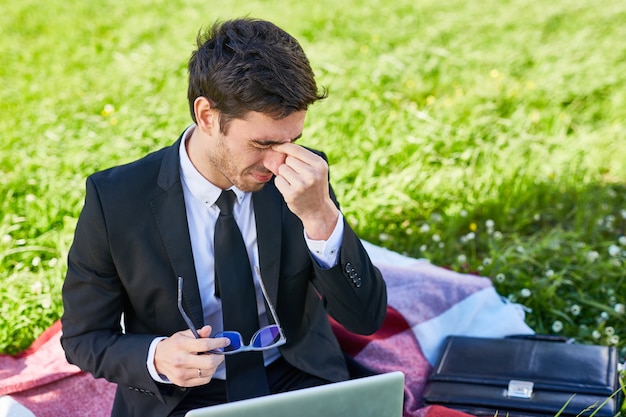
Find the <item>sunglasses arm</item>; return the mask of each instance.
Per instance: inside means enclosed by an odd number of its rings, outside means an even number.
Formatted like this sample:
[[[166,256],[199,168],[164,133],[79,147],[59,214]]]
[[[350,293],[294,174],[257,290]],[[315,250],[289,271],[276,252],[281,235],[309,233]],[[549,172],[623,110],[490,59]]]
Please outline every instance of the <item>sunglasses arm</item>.
[[[189,317],[184,310],[182,304],[182,300],[183,278],[178,276],[178,296],[177,298],[178,308],[184,320],[188,327],[192,332],[195,338],[200,338],[195,326]]]

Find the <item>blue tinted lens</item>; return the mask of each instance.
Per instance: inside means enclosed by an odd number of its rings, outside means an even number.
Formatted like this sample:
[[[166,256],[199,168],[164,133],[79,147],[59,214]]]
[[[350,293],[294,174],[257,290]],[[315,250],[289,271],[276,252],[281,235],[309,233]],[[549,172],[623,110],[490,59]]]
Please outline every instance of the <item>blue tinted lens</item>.
[[[222,352],[227,352],[234,351],[240,349],[243,343],[241,336],[238,332],[232,331],[225,331],[216,334],[215,337],[224,337],[230,339],[230,345],[227,346],[218,350]]]
[[[277,325],[270,325],[272,326],[267,326],[260,330],[255,336],[251,343],[253,347],[258,348],[266,347],[271,345],[277,342],[280,338],[280,333]]]

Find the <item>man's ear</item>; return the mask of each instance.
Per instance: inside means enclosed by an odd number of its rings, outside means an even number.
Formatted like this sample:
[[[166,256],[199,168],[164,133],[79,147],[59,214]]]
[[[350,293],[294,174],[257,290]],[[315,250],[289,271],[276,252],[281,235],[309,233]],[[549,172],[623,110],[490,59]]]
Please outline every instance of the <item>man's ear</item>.
[[[214,129],[220,127],[218,126],[219,122],[218,111],[213,104],[208,98],[200,96],[195,99],[194,104],[194,110],[196,118],[196,122],[199,128],[206,132],[209,132]]]

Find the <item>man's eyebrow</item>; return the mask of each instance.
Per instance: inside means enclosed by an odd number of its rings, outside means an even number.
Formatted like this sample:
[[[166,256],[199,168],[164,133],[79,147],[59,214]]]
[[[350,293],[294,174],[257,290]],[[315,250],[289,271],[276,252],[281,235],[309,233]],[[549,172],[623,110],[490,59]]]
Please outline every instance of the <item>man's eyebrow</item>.
[[[278,145],[286,142],[284,142],[268,139],[267,140],[259,139],[252,139],[251,141],[259,145],[264,146],[269,146]],[[290,140],[291,144],[295,142],[302,137],[302,134],[300,134],[294,138]]]

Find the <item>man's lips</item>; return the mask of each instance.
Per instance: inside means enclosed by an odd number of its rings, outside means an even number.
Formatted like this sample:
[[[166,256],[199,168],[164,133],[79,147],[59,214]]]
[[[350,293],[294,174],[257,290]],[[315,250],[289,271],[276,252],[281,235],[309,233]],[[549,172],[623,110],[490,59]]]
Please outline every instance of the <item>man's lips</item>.
[[[253,172],[249,173],[259,182],[266,182],[270,181],[273,176],[274,175],[270,172],[266,173]]]

